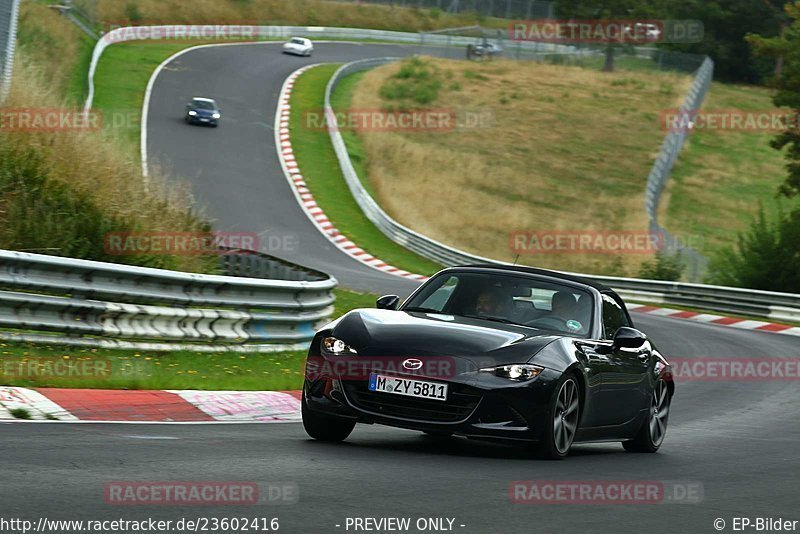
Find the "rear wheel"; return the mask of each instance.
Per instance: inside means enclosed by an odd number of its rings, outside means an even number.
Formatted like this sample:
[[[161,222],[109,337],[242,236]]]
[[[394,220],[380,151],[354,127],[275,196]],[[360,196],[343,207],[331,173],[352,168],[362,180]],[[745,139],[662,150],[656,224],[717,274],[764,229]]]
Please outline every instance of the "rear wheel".
[[[669,416],[670,402],[670,396],[667,384],[663,379],[659,379],[656,383],[651,400],[648,415],[645,421],[637,435],[633,440],[623,442],[623,447],[630,452],[641,452],[652,453],[657,451],[662,443],[666,433]]]
[[[539,445],[538,453],[542,457],[550,459],[561,459],[567,455],[577,432],[580,413],[580,398],[577,380],[572,376],[566,376],[560,383],[551,402],[550,421],[543,441]]]
[[[308,435],[316,440],[330,442],[338,442],[342,441],[348,437],[352,431],[356,423],[348,419],[320,414],[308,409],[306,405],[305,392],[303,392],[301,402],[301,410],[303,425]]]

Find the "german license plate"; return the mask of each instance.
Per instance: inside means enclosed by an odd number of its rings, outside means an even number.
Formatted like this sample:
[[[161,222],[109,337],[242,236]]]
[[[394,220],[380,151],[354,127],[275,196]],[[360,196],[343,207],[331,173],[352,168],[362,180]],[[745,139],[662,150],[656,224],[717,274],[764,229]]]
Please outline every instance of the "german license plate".
[[[382,375],[373,373],[370,376],[368,388],[371,391],[381,392],[412,397],[443,401],[447,399],[448,384],[444,384],[414,379]]]

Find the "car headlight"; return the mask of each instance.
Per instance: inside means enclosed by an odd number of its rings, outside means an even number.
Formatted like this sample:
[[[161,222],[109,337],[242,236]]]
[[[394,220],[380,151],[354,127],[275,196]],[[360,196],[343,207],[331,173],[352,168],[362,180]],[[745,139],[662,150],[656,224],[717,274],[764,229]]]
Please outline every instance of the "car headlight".
[[[220,114],[218,113],[214,113],[211,118],[218,119],[220,118]]]
[[[351,347],[338,338],[332,337],[325,337],[322,341],[322,348],[324,352],[335,355],[357,355],[357,352]]]
[[[506,365],[481,369],[482,372],[490,372],[500,377],[518,381],[525,381],[530,380],[538,376],[544,369],[538,366],[529,364],[512,364],[510,365]]]
[[[197,114],[197,112],[193,110],[190,110],[188,113],[188,115],[192,116],[196,116]]]

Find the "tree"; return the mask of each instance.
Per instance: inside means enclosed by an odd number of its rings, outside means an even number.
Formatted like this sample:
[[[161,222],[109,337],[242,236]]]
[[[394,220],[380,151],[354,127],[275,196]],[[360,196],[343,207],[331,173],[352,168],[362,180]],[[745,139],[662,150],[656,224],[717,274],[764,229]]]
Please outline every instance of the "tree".
[[[715,63],[715,78],[721,81],[759,84],[775,69],[774,60],[755,56],[745,37],[751,32],[773,37],[780,33],[781,23],[784,18],[782,7],[784,0],[661,0],[659,8],[664,18],[682,20],[689,19],[700,20],[704,27],[704,38],[698,43],[666,43],[661,48],[673,51],[711,56]]]
[[[779,107],[788,107],[794,120],[788,124],[786,129],[777,135],[771,142],[772,147],[778,150],[786,150],[788,176],[780,188],[780,193],[784,196],[790,198],[800,195],[800,125],[796,122],[800,114],[800,2],[786,5],[786,12],[791,22],[781,35],[769,38],[759,35],[751,35],[747,38],[758,54],[769,57],[782,58],[783,65],[781,75],[770,82],[777,90],[772,102]]]
[[[748,231],[739,235],[737,245],[723,250],[711,260],[709,267],[710,276],[708,281],[715,284],[784,292],[800,292],[800,209],[788,215],[780,213],[775,221],[768,221],[761,207],[758,216],[752,223]]]
[[[653,260],[645,262],[641,265],[638,278],[654,280],[675,281],[680,280],[683,274],[684,268],[680,252],[676,254],[672,255],[659,251]]]
[[[652,18],[656,14],[653,6],[658,0],[556,0],[556,11],[559,18],[574,19],[607,20],[631,20]],[[603,70],[609,72],[614,71],[614,60],[615,50],[620,46],[610,41],[605,47],[605,58]]]

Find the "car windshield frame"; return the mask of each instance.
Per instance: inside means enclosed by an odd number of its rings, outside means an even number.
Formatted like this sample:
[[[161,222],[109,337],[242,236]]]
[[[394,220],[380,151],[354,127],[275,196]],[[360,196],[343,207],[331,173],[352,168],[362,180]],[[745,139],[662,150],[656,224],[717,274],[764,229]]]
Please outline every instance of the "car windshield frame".
[[[217,107],[215,102],[206,100],[193,99],[190,104],[193,108],[209,111],[216,111]]]
[[[598,296],[591,287],[568,280],[520,272],[485,272],[465,270],[446,270],[437,274],[415,291],[403,304],[400,311],[445,315],[500,323],[573,337],[586,338],[595,337],[598,316],[596,308]],[[487,290],[505,293],[512,307],[508,312],[498,314],[467,312],[459,302],[460,296],[454,304],[452,293],[456,291],[457,285],[445,299],[441,306],[434,306],[427,304],[428,300],[450,280],[459,276],[469,280],[470,288],[459,290],[474,294]],[[552,310],[536,308],[534,302],[535,297],[533,289],[553,292],[551,296],[560,291],[582,295],[589,299],[588,319],[585,323],[565,317],[563,329],[555,325],[555,321],[539,321],[553,315]],[[514,316],[517,299],[529,301],[535,312],[549,312],[533,320],[521,321],[519,317]],[[510,288],[523,288],[532,289],[529,297],[508,293]],[[573,331],[566,324],[573,320],[581,326]],[[572,309],[577,313],[579,306],[577,297]]]

